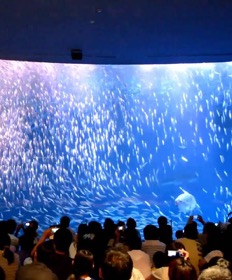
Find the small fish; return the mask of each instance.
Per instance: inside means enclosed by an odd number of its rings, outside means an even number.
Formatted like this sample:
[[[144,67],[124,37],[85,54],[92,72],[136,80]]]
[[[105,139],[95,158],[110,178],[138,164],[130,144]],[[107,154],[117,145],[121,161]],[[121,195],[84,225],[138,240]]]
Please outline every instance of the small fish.
[[[181,158],[184,162],[188,162],[188,159],[186,157],[182,156]]]

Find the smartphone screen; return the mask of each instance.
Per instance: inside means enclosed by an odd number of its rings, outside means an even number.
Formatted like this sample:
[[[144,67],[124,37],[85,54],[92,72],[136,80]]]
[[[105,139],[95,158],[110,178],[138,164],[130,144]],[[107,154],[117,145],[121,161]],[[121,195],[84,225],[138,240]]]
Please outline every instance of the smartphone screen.
[[[53,229],[52,227],[52,233],[55,233],[59,228],[58,227],[54,227]]]
[[[177,251],[173,250],[168,250],[168,255],[169,257],[176,256],[177,256]]]

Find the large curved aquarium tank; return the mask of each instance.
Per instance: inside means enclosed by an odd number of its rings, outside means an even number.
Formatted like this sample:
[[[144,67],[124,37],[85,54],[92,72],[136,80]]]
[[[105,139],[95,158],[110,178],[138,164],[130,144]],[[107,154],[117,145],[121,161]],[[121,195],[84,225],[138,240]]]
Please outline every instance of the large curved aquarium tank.
[[[115,222],[131,217],[135,218],[140,229],[150,223],[157,224],[157,218],[164,214],[172,224],[174,230],[182,228],[188,216],[201,214],[205,220],[216,222],[225,221],[231,209],[232,163],[232,63],[217,63],[207,64],[118,66],[70,65],[8,61],[0,61],[0,195],[1,219],[15,218],[18,222],[33,219],[38,220],[42,229],[59,221],[60,216],[65,214],[71,217],[74,228],[81,222],[93,220],[103,221],[107,217],[111,217]]]

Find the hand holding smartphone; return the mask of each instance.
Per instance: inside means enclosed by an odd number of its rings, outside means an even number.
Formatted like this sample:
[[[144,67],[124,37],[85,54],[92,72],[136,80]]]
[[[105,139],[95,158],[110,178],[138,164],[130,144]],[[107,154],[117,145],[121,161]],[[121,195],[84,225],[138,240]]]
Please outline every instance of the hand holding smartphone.
[[[168,250],[168,257],[181,257],[180,253],[178,252],[180,251],[174,250]]]
[[[57,227],[53,227],[52,230],[53,235],[59,228]]]

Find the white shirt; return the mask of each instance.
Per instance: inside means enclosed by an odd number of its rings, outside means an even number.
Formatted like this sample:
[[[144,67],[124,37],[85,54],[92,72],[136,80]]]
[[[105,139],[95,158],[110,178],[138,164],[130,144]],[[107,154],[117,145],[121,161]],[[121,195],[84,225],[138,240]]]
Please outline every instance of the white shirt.
[[[150,256],[151,263],[153,264],[153,256],[155,252],[160,251],[164,253],[165,253],[166,245],[166,244],[158,240],[145,240],[142,244],[142,250]]]
[[[145,280],[145,279],[142,274],[139,270],[133,267],[132,271],[132,275],[130,279],[131,280]]]
[[[168,276],[169,268],[170,267],[163,267],[156,269],[152,269],[152,273],[154,280],[169,280],[169,274]]]
[[[142,274],[145,279],[149,277],[151,274],[151,263],[149,255],[141,250],[130,250],[132,251],[128,251],[128,253],[131,257],[133,262],[133,267],[139,270]]]

